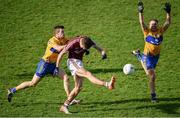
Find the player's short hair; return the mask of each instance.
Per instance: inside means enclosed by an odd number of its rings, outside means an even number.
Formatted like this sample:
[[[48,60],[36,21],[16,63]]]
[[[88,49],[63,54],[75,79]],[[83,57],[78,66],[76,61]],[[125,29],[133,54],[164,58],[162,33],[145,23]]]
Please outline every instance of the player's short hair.
[[[150,19],[150,21],[148,22],[155,21],[156,23],[160,22],[156,19]]]
[[[86,36],[81,36],[82,39],[83,37],[82,44],[86,47],[84,48],[88,49],[92,46],[96,44],[91,40],[92,39]]]
[[[54,29],[64,29],[64,26],[62,25],[58,25],[54,26]]]

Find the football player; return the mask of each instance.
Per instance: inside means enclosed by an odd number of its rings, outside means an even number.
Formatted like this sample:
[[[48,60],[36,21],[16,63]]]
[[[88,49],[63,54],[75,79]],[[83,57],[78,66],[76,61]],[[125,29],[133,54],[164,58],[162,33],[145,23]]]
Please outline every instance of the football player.
[[[59,26],[59,25],[54,27],[54,36],[48,41],[46,50],[44,55],[39,62],[35,73],[31,81],[26,81],[15,87],[8,89],[8,93],[7,98],[10,103],[11,101],[13,96],[15,92],[16,92],[23,89],[37,85],[42,79],[45,75],[49,74],[53,75],[56,67],[56,61],[59,53],[64,47],[67,44],[68,40],[65,36],[64,30],[64,26]],[[61,69],[59,69],[59,72],[55,74],[64,81],[64,88],[67,95],[67,96],[70,94],[69,83],[68,77],[66,73]],[[74,100],[73,102],[79,102],[75,100]]]
[[[159,28],[159,23],[157,19],[151,19],[149,22],[149,26],[148,26],[144,23],[144,19],[143,14],[144,7],[142,2],[139,2],[138,4],[139,20],[143,34],[144,34],[144,39],[145,43],[144,50],[143,54],[140,54],[140,50],[136,50],[132,51],[133,54],[137,56],[141,63],[147,75],[150,79],[149,80],[149,84],[151,95],[151,100],[152,102],[156,102],[157,100],[155,89],[155,78],[156,80],[155,69],[156,65],[157,65],[160,54],[160,51],[161,45],[163,41],[163,35],[170,25],[171,21],[171,14],[170,16],[171,8],[171,4],[166,2],[164,10],[166,11],[166,20],[162,27],[161,25]]]
[[[114,89],[115,79],[116,78],[112,76],[111,80],[108,82],[103,81],[94,76],[92,73],[84,68],[82,60],[83,60],[83,55],[86,54],[84,53],[89,54],[89,48],[93,47],[98,50],[101,54],[102,55],[102,59],[106,59],[107,57],[105,52],[103,49],[96,45],[96,43],[86,36],[78,36],[74,38],[73,38],[60,53],[58,57],[56,65],[57,70],[57,74],[58,72],[59,63],[60,63],[62,58],[65,53],[68,53],[68,58],[67,62],[68,68],[70,71],[73,77],[74,77],[75,85],[74,89],[71,92],[67,99],[64,103],[60,108],[60,111],[65,113],[66,114],[70,114],[68,107],[72,101],[79,93],[82,88],[83,80],[85,78],[86,78],[91,82],[98,85],[103,86],[111,90],[112,89]]]

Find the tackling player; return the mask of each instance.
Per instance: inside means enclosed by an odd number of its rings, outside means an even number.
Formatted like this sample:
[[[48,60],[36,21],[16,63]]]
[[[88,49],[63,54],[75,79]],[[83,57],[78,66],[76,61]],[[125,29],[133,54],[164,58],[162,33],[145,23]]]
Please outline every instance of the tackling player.
[[[19,90],[34,86],[38,84],[44,76],[48,74],[52,74],[52,76],[56,67],[56,62],[59,52],[64,48],[65,44],[67,44],[68,41],[66,37],[65,39],[64,26],[59,26],[59,25],[54,27],[54,36],[48,41],[46,50],[44,55],[40,61],[38,65],[35,73],[31,81],[28,81],[24,82],[17,86],[13,88],[8,89],[8,93],[7,98],[10,103],[15,92],[19,91]],[[64,88],[67,95],[67,97],[70,93],[69,85],[69,81],[67,75],[64,71],[60,69],[58,73],[57,72],[59,78],[62,78],[64,82]],[[75,102],[77,101],[72,101]]]
[[[61,51],[58,57],[56,65],[57,71],[58,72],[59,63],[60,63],[62,58],[65,53],[68,53],[68,58],[67,62],[68,68],[71,72],[72,76],[74,77],[75,85],[74,89],[71,92],[67,99],[62,106],[61,105],[60,111],[65,113],[66,114],[72,114],[68,111],[68,107],[69,105],[72,101],[79,93],[82,88],[83,80],[83,78],[87,78],[88,80],[94,84],[101,85],[99,86],[104,86],[109,89],[114,89],[115,79],[113,76],[110,81],[111,82],[107,82],[100,80],[97,78],[90,72],[83,67],[83,63],[82,61],[84,53],[89,53],[88,49],[92,47],[93,47],[98,50],[101,54],[103,59],[107,58],[105,51],[96,45],[89,37],[85,36],[77,36],[69,42],[65,48]]]
[[[161,27],[158,26],[158,20],[156,19],[151,19],[149,23],[149,27],[146,26],[144,22],[143,11],[144,7],[142,2],[139,2],[138,4],[139,20],[143,34],[144,34],[145,42],[144,51],[142,55],[141,55],[139,50],[132,51],[133,54],[136,55],[141,62],[142,65],[146,73],[149,77],[149,84],[151,95],[151,100],[152,102],[156,102],[157,100],[155,89],[155,81],[156,77],[155,72],[155,68],[157,64],[160,54],[161,42],[162,44],[163,39],[163,35],[164,33],[168,28],[171,22],[171,18],[170,14],[171,10],[171,6],[170,3],[166,3],[165,6],[164,10],[166,11],[166,20],[163,26]]]

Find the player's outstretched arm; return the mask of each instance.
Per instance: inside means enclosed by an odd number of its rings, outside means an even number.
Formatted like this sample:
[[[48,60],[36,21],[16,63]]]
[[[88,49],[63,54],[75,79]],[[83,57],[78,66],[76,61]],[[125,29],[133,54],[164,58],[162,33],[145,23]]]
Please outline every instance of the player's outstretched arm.
[[[139,20],[141,27],[141,28],[143,32],[148,29],[147,28],[147,27],[144,22],[143,10],[144,10],[143,2],[139,1],[141,2],[138,2],[138,8],[139,16]]]
[[[169,3],[165,3],[165,5],[164,9],[166,12],[166,20],[163,26],[163,31],[166,31],[170,25],[171,23],[171,14],[170,16],[171,8],[171,4]]]
[[[102,59],[106,59],[107,57],[106,52],[99,46],[94,42],[95,45],[91,46],[93,47],[101,53]]]
[[[58,45],[52,41],[48,41],[48,45],[52,47],[59,52],[67,45],[60,45],[62,46]]]
[[[56,67],[54,71],[53,76],[55,76],[59,75],[59,65],[61,61],[63,56],[65,53],[64,49],[65,51],[65,47],[59,54],[56,62]]]
[[[57,50],[59,52],[64,49],[65,45],[59,46],[60,45],[56,45],[52,47]]]
[[[56,63],[56,67],[59,67],[59,65],[63,57],[63,55],[67,53],[66,48],[65,48],[59,53]]]

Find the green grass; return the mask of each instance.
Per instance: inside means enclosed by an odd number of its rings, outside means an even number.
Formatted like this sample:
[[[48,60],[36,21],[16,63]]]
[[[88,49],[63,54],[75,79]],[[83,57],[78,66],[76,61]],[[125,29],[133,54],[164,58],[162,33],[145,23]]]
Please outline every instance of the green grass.
[[[104,88],[92,84],[87,80],[84,81],[84,86],[82,91],[76,99],[83,100],[81,104],[70,107],[70,109],[74,114],[69,116],[83,117],[87,116],[92,117],[96,116],[101,117],[106,116],[112,116],[121,117],[126,116],[130,117],[135,116],[150,116],[167,117],[180,116],[180,80],[179,82],[180,74],[180,37],[179,33],[180,25],[180,17],[179,12],[180,0],[169,0],[172,4],[172,24],[164,36],[164,40],[162,45],[161,56],[156,70],[157,74],[157,92],[160,103],[153,104],[149,100],[149,90],[147,84],[148,80],[144,72],[136,58],[131,56],[130,51],[137,48],[143,49],[144,44],[143,37],[138,21],[137,6],[137,1],[127,0],[0,0],[0,87],[0,116],[39,116],[68,116],[58,112],[59,105],[62,105],[66,97],[63,87],[63,82],[57,78],[53,78],[50,76],[45,77],[36,87],[17,92],[14,97],[12,103],[8,103],[6,99],[6,89],[17,85],[24,81],[31,80],[36,68],[38,62],[44,53],[48,39],[52,36],[52,27],[57,24],[64,24],[66,35],[70,37],[81,34],[91,36],[99,44],[106,49],[108,55],[108,59],[104,61],[100,60],[100,56],[93,48],[90,55],[84,58],[85,67],[92,72],[98,77],[104,80],[108,80],[114,74],[118,79],[116,85],[116,89],[112,91],[108,91]],[[166,0],[159,1],[155,0],[143,0],[145,7],[145,22],[152,18],[158,18],[162,25],[165,19],[165,14],[162,8]],[[135,65],[136,69],[134,75],[127,76],[123,74],[122,67],[127,63],[131,63]],[[64,70],[69,73],[66,66],[66,57],[62,63]],[[70,75],[71,83],[71,87],[73,87],[73,81]]]

